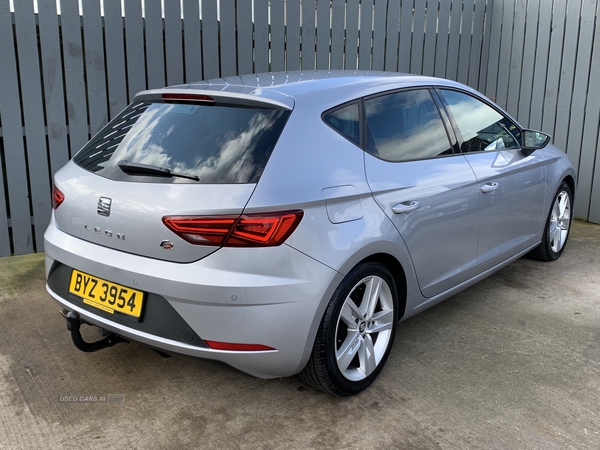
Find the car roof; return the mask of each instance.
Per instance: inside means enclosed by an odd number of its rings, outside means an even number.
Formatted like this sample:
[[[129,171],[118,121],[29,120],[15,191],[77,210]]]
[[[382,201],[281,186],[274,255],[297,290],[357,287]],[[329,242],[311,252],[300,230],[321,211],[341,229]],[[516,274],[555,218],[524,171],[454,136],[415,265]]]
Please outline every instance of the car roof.
[[[205,94],[209,90],[212,96],[231,99],[245,99],[249,101],[269,103],[293,109],[296,102],[308,102],[316,107],[324,109],[350,100],[379,92],[406,87],[430,85],[467,88],[459,83],[445,79],[402,73],[382,71],[342,70],[337,71],[317,70],[315,71],[295,71],[260,73],[219,78],[166,87],[162,89],[141,92],[136,96],[136,100],[151,97],[166,92],[183,91],[187,93],[194,91]]]

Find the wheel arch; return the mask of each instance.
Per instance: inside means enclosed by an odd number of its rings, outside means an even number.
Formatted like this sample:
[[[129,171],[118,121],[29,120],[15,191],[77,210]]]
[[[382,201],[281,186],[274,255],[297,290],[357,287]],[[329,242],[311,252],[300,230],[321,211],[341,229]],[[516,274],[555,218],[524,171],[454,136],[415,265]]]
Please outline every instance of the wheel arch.
[[[326,307],[334,292],[345,276],[355,267],[366,261],[376,261],[386,266],[391,273],[395,281],[398,300],[398,320],[402,319],[406,313],[409,294],[412,284],[416,283],[416,276],[414,272],[410,272],[410,259],[407,253],[400,253],[400,258],[405,257],[404,264],[395,256],[384,250],[384,245],[380,241],[368,250],[363,248],[363,253],[357,258],[348,259],[338,271],[339,276],[333,279],[330,285],[325,291],[321,305],[317,309],[308,335],[306,344],[301,361],[295,372],[298,372],[304,368],[312,350],[318,327],[323,317]],[[387,247],[396,248],[398,244],[390,241],[386,241]],[[417,285],[412,290],[413,295],[419,296],[420,292]]]
[[[381,263],[389,269],[395,281],[398,301],[398,310],[399,308],[398,320],[401,320],[404,315],[406,310],[407,286],[406,274],[402,265],[395,257],[387,253],[377,253],[365,258],[356,265],[366,261],[375,261]]]
[[[563,180],[569,187],[571,191],[572,195],[572,202],[574,205],[575,200],[576,190],[576,184],[574,178],[570,175],[566,175]]]

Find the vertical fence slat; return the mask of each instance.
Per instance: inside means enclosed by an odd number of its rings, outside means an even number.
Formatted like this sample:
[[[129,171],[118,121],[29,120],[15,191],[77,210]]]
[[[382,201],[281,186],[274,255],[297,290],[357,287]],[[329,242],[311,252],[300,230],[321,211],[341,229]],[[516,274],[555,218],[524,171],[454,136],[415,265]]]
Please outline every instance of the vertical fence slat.
[[[412,46],[410,50],[411,55],[410,68],[410,72],[414,74],[422,74],[423,66],[423,53],[425,34],[425,22],[426,2],[416,1],[414,7],[413,25]]]
[[[465,0],[462,18],[461,31],[459,50],[458,66],[457,81],[467,84],[468,80],[468,74],[470,57],[470,53],[472,37],[472,30],[473,20],[474,4],[474,0]]]
[[[136,94],[141,91],[146,89],[144,52],[143,27],[142,9],[140,0],[128,0],[124,2],[125,14],[126,57],[127,65],[127,71],[128,93],[129,102],[131,102]]]
[[[358,44],[359,12],[358,2],[347,3],[346,12],[346,28],[345,32],[346,36],[345,43],[345,69],[350,70],[354,70],[358,68]]]
[[[85,60],[90,133],[93,137],[108,121],[108,105],[105,72],[103,31],[100,4],[100,0],[88,0],[82,3],[84,38]],[[144,75],[143,67],[139,68],[142,78]]]
[[[500,49],[502,30],[502,22],[503,10],[502,3],[497,1],[492,1],[492,10],[490,32],[490,40],[487,65],[487,76],[485,88],[485,94],[490,97],[496,97],[497,93],[497,87],[499,60]]]
[[[599,149],[598,145],[596,145],[595,162],[594,167],[592,189],[590,203],[590,210],[588,220],[596,223],[600,224],[600,157],[596,156]],[[600,134],[596,134],[596,142],[600,141]]]
[[[221,76],[224,77],[233,76],[237,74],[236,53],[235,20],[235,0],[221,0],[220,5],[220,54]],[[278,18],[275,21],[283,20]],[[283,68],[276,70],[282,70]]]
[[[296,70],[300,69],[300,3],[292,1],[293,2],[286,2],[286,70]]]
[[[410,72],[411,51],[412,39],[412,31],[413,11],[414,5],[413,0],[402,0],[401,8],[400,27],[399,44],[398,67],[398,71],[407,73]]]
[[[384,70],[385,54],[386,32],[386,2],[383,0],[375,0],[373,24],[373,37],[372,60],[371,70]],[[397,39],[397,31],[395,35]],[[394,35],[392,37],[393,40]]]
[[[332,18],[333,16],[331,35],[331,69],[344,69],[344,54],[345,38],[344,34],[345,30],[344,28],[345,18],[345,5],[344,0],[333,0],[332,5]]]
[[[568,138],[566,146],[569,156],[579,175],[578,191],[574,211],[576,217],[587,219],[589,212],[589,200],[592,187],[592,181],[589,168],[582,164],[587,158],[583,158],[586,153],[595,153],[596,145],[583,147],[583,141],[584,125],[586,114],[594,115],[593,111],[586,111],[587,107],[592,106],[597,100],[600,95],[600,91],[588,89],[592,51],[596,5],[590,1],[583,1],[582,5],[579,28],[579,39],[576,53],[575,72],[572,96],[570,100],[571,106]],[[591,104],[586,105],[588,96]],[[593,167],[593,159],[589,165]],[[596,129],[598,126],[598,121],[596,121]]]
[[[32,3],[26,0],[16,0],[15,5],[15,13],[18,59],[21,86],[27,87],[21,90],[23,105],[23,112],[26,134],[26,145],[27,163],[29,175],[30,200],[32,209],[36,250],[43,251],[43,235],[50,218],[50,187],[48,159],[44,121],[38,47],[35,17]]]
[[[448,48],[446,68],[446,77],[453,80],[457,80],[458,70],[459,48],[460,43],[461,21],[462,13],[461,6],[461,2],[453,1],[450,14],[450,29],[448,41]]]
[[[485,92],[486,90],[487,82],[488,66],[490,45],[492,24],[493,17],[492,16],[492,5],[485,5],[483,35],[481,47],[480,62],[478,78],[475,86],[478,91]]]
[[[252,33],[253,35],[252,21],[247,19],[252,16],[252,3],[244,0],[239,0],[237,3],[237,31],[238,53],[238,74],[249,74],[253,72],[253,62],[252,57],[253,47],[252,43],[253,39]]]
[[[270,7],[271,27],[271,66],[273,71],[281,71],[285,70],[285,26],[284,22],[285,16],[285,3],[280,1],[276,2],[272,2]],[[222,26],[226,26],[225,25],[222,20]]]
[[[575,74],[575,67],[577,54],[577,50],[581,13],[581,2],[576,2],[572,1],[568,3],[567,10],[565,33],[562,62],[557,100],[557,110],[556,114],[554,143],[560,148],[566,150],[572,163],[576,169],[579,163],[579,151],[575,147],[571,148],[567,147],[567,139],[571,128],[570,119],[573,91],[573,82]],[[589,52],[584,56],[589,59]]]
[[[69,157],[64,99],[63,78],[63,66],[60,48],[60,43],[56,3],[52,2],[38,3],[38,16],[44,93],[47,130],[47,135],[51,173],[53,174],[68,161]]]
[[[386,20],[386,37],[385,60],[385,65],[384,69],[388,71],[398,71],[398,53],[399,35],[400,13],[400,0],[389,0],[388,9]]]
[[[317,33],[316,68],[319,69],[329,69],[330,40],[331,8],[329,1],[320,1],[317,6]]]
[[[540,0],[538,31],[536,43],[535,64],[532,78],[533,82],[531,95],[530,110],[529,127],[539,130],[542,130],[542,115],[544,103],[546,82],[546,78],[549,56],[550,40],[551,20],[552,12],[550,8],[545,8]]]
[[[174,85],[183,83],[183,58],[182,25],[180,1],[171,1],[164,7],[164,24],[165,48],[166,70],[166,80],[168,85]]]
[[[302,27],[301,31],[302,35],[301,46],[301,68],[304,70],[314,70],[315,66],[315,13],[316,5],[315,0],[302,0]]]
[[[579,166],[578,179],[580,188],[577,195],[578,199],[575,204],[575,217],[586,217],[581,211],[588,210],[587,219],[596,223],[600,223],[600,158],[598,154],[600,148],[598,135],[600,119],[600,83],[600,21],[598,17],[600,10],[600,1],[596,1],[596,19],[593,44],[590,61],[589,82],[587,88],[588,92],[582,141],[582,152]],[[586,185],[590,188],[585,190]]]
[[[441,0],[439,7],[438,29],[437,36],[437,40],[435,52],[435,56],[434,75],[438,77],[445,77],[446,73],[447,55],[449,32],[449,25],[451,4],[451,0]]]
[[[506,108],[509,113],[516,117],[518,112],[519,96],[519,87],[521,83],[521,76],[523,72],[523,66],[525,62],[523,58],[523,49],[525,37],[525,19],[527,12],[527,0],[516,0],[515,4],[513,34],[510,65],[509,70],[508,90]],[[530,24],[531,28],[535,24]]]
[[[470,86],[476,89],[478,88],[478,82],[481,69],[481,52],[484,35],[485,6],[485,2],[481,1],[475,1],[475,7],[473,19],[473,31],[471,43],[469,69],[467,83]]]
[[[110,118],[114,117],[127,105],[127,91],[125,73],[125,63],[123,21],[121,9],[121,2],[118,0],[104,0],[105,36],[106,67],[108,83],[109,113]]]
[[[260,73],[269,71],[269,27],[268,18],[269,0],[254,0],[254,43],[255,65],[255,72]]]
[[[164,45],[163,34],[163,21],[161,7],[161,0],[145,0],[145,26],[146,48],[145,54],[146,56],[146,70],[147,84],[149,89],[153,89],[162,87],[166,85],[165,78]]]
[[[504,9],[502,19],[502,32],[501,36],[500,49],[496,98],[497,103],[505,109],[507,105],[511,58],[514,17],[514,0],[504,0]]]
[[[529,0],[524,17],[525,29],[522,70],[523,75],[520,80],[519,102],[516,116],[522,125],[529,127],[529,114],[532,108],[531,101],[531,96],[533,88],[533,78],[536,49],[536,38],[538,29],[537,27],[539,11],[539,0]]]
[[[218,22],[217,21],[217,7],[216,0],[202,0],[202,59],[204,79],[218,78],[220,73],[219,62]]]
[[[359,42],[359,63],[358,68],[362,70],[369,70],[371,67],[372,45],[372,29],[373,7],[373,0],[362,0],[360,9]]]
[[[423,57],[423,62],[422,75],[433,76],[435,65],[435,54],[437,34],[438,34],[437,27],[438,20],[439,0],[429,0],[427,3],[425,25],[425,29]]]
[[[550,43],[549,55],[553,56],[548,58],[548,66],[546,74],[546,85],[544,101],[542,124],[542,130],[554,135],[554,128],[556,113],[559,83],[560,79],[561,57],[557,56],[562,54],[562,49],[565,24],[566,6],[566,2],[558,1],[555,5],[554,12],[552,16]]]
[[[201,80],[203,76],[202,66],[203,60],[200,46],[201,44],[200,3],[196,0],[184,0],[183,4],[184,30],[183,28],[184,44],[184,56],[185,76],[184,81],[188,83]]]
[[[8,188],[8,198],[12,232],[13,251],[15,255],[30,253],[34,251],[30,222],[30,213],[27,180],[27,170],[25,164],[25,151],[24,147],[19,94],[19,86],[16,67],[16,57],[14,47],[12,20],[8,2],[3,2],[0,6],[0,64],[0,117],[2,125],[6,175],[6,180]],[[6,256],[10,253],[8,234],[8,222],[3,220],[0,229],[0,253]]]
[[[61,25],[64,69],[65,79],[69,134],[70,150],[71,155],[75,154],[89,139],[88,131],[86,97],[85,90],[82,52],[81,25],[78,2],[77,0],[61,0]]]
[[[3,156],[3,142],[0,138],[0,215],[0,257],[5,257],[11,254],[9,235],[8,216],[8,211],[5,193],[5,182],[2,170],[1,169],[6,165]]]

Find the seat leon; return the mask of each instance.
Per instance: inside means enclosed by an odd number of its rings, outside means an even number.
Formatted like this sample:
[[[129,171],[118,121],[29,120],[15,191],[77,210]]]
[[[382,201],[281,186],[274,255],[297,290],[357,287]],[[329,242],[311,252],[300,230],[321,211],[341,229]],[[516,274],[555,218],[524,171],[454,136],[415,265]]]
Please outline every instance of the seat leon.
[[[548,262],[561,256],[569,233],[576,176],[565,154],[551,145],[547,134],[525,129],[490,100],[467,86],[443,79],[384,72],[336,72],[318,71],[259,74],[212,80],[141,92],[54,176],[52,220],[45,234],[47,290],[62,308],[76,347],[91,352],[127,340],[138,341],[163,351],[222,361],[253,376],[268,378],[299,374],[306,383],[333,394],[348,395],[364,390],[376,379],[388,357],[398,323],[471,285],[527,253]],[[79,329],[82,322],[102,329],[106,338],[92,343],[83,339]]]

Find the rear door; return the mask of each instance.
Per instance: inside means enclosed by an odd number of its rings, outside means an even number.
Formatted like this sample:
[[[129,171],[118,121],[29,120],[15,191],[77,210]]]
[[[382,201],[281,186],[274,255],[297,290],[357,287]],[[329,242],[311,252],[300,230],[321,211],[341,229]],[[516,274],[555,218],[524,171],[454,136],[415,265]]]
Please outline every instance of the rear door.
[[[468,279],[476,273],[477,247],[479,228],[479,196],[476,179],[470,165],[463,156],[454,152],[439,111],[428,88],[399,91],[365,99],[365,113],[367,138],[365,160],[366,174],[374,198],[395,225],[408,247],[423,295],[427,297],[432,297]]]
[[[481,206],[481,226],[478,248],[478,259],[481,271],[488,269],[536,243],[544,220],[545,180],[546,162],[540,151],[526,156],[521,149],[522,143],[521,132],[518,126],[499,111],[481,100],[467,93],[455,90],[441,89],[440,91],[450,111],[461,142],[461,150],[477,177]]]

